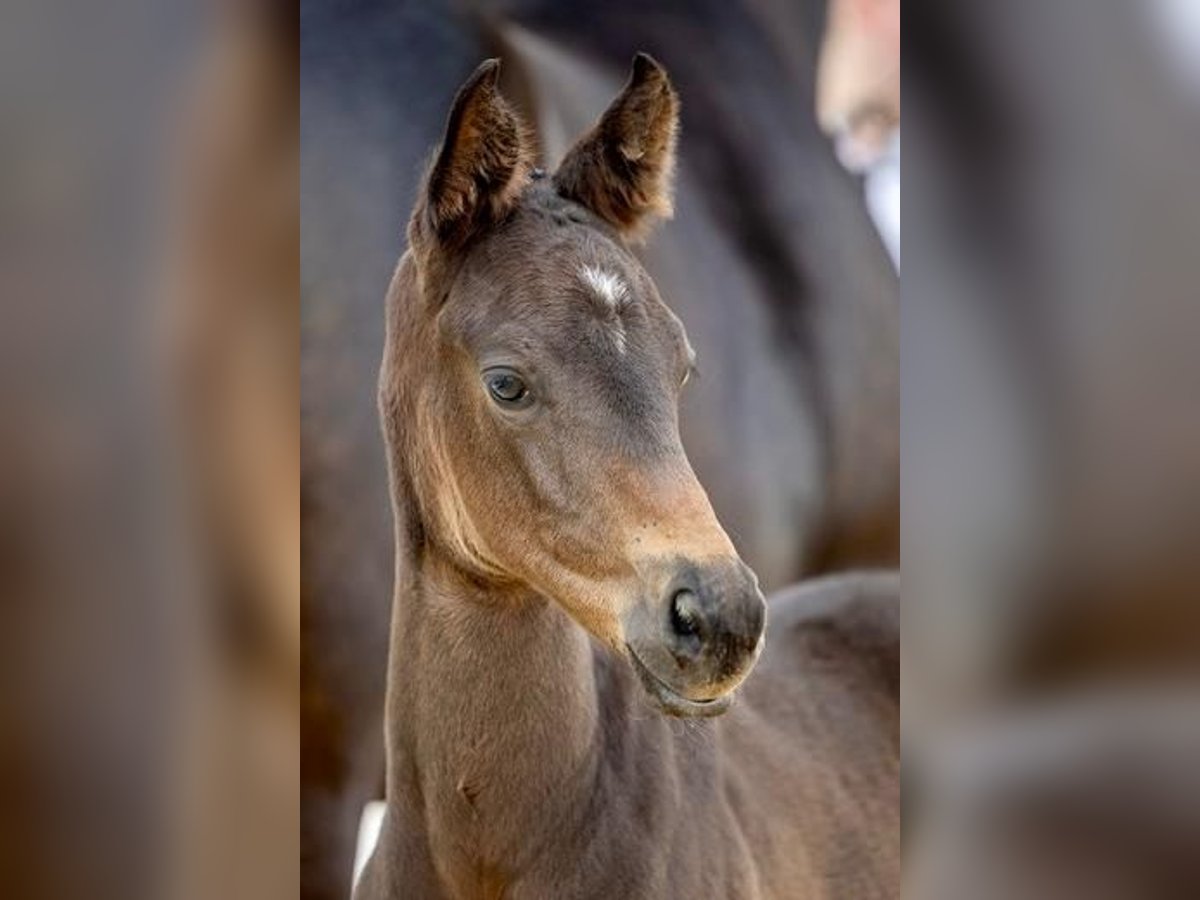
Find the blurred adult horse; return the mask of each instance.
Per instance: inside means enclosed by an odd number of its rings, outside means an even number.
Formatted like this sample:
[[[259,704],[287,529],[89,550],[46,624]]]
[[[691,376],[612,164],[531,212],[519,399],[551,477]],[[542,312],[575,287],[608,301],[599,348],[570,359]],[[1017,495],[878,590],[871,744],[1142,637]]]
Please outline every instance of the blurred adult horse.
[[[487,3],[456,11],[415,3],[302,6],[302,651],[303,655],[302,860],[305,897],[345,895],[359,811],[381,790],[383,693],[393,564],[384,457],[373,394],[384,333],[380,296],[391,272],[425,155],[440,134],[447,100],[479,58],[500,52],[511,80],[504,87],[536,125],[543,161],[552,166],[572,135],[604,109],[635,49],[649,50],[671,70],[683,102],[683,140],[677,180],[676,223],[663,228],[642,261],[689,329],[700,373],[681,409],[681,432],[691,460],[739,552],[769,590],[816,571],[898,559],[897,280],[860,201],[856,183],[841,170],[815,124],[812,107],[814,57],[823,4],[662,3],[652,13],[619,3]]]

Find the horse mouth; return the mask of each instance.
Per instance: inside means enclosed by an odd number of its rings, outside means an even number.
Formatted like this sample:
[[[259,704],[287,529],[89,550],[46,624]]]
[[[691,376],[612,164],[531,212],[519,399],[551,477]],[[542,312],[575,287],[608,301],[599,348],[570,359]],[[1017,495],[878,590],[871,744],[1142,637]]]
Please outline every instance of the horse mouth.
[[[702,701],[691,700],[683,696],[660,679],[645,666],[630,646],[626,643],[626,648],[634,668],[645,689],[658,704],[663,712],[671,716],[687,718],[692,717],[712,717],[720,715],[728,710],[733,700],[732,692],[721,697]]]

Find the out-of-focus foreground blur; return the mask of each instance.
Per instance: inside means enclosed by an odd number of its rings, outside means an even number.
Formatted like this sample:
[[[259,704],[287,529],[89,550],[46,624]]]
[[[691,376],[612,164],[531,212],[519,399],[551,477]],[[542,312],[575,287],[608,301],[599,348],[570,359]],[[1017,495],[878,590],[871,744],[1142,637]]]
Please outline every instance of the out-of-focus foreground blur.
[[[104,3],[7,3],[0,18],[0,473],[0,893],[12,898],[291,898],[297,896],[299,742],[298,249],[296,9],[287,3],[168,4],[121,0]]]

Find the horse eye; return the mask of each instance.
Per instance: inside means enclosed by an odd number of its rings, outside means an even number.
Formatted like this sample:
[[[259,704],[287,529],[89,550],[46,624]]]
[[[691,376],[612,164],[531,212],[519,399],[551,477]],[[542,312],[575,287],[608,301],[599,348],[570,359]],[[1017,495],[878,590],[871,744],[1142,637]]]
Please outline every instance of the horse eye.
[[[514,371],[507,369],[495,369],[486,372],[484,376],[485,384],[492,398],[499,404],[506,407],[514,407],[526,405],[530,398],[529,392],[522,378]]]
[[[694,374],[697,374],[697,354],[688,343],[686,347],[687,354],[686,359],[686,367],[680,383],[681,388],[686,385]]]
[[[698,371],[694,357],[690,358],[686,369],[685,370],[680,383],[681,388],[687,385],[693,376],[693,375],[698,374]]]

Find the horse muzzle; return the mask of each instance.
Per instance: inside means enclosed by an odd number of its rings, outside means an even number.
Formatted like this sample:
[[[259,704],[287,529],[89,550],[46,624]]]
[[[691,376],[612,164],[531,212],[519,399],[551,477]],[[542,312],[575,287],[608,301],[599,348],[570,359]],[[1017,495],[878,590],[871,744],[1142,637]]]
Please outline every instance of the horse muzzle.
[[[667,714],[682,716],[713,716],[728,709],[735,688],[745,679],[761,651],[767,608],[753,572],[736,558],[703,564],[686,562],[657,566],[661,587],[649,594],[628,613],[624,623],[627,651],[645,689]]]

